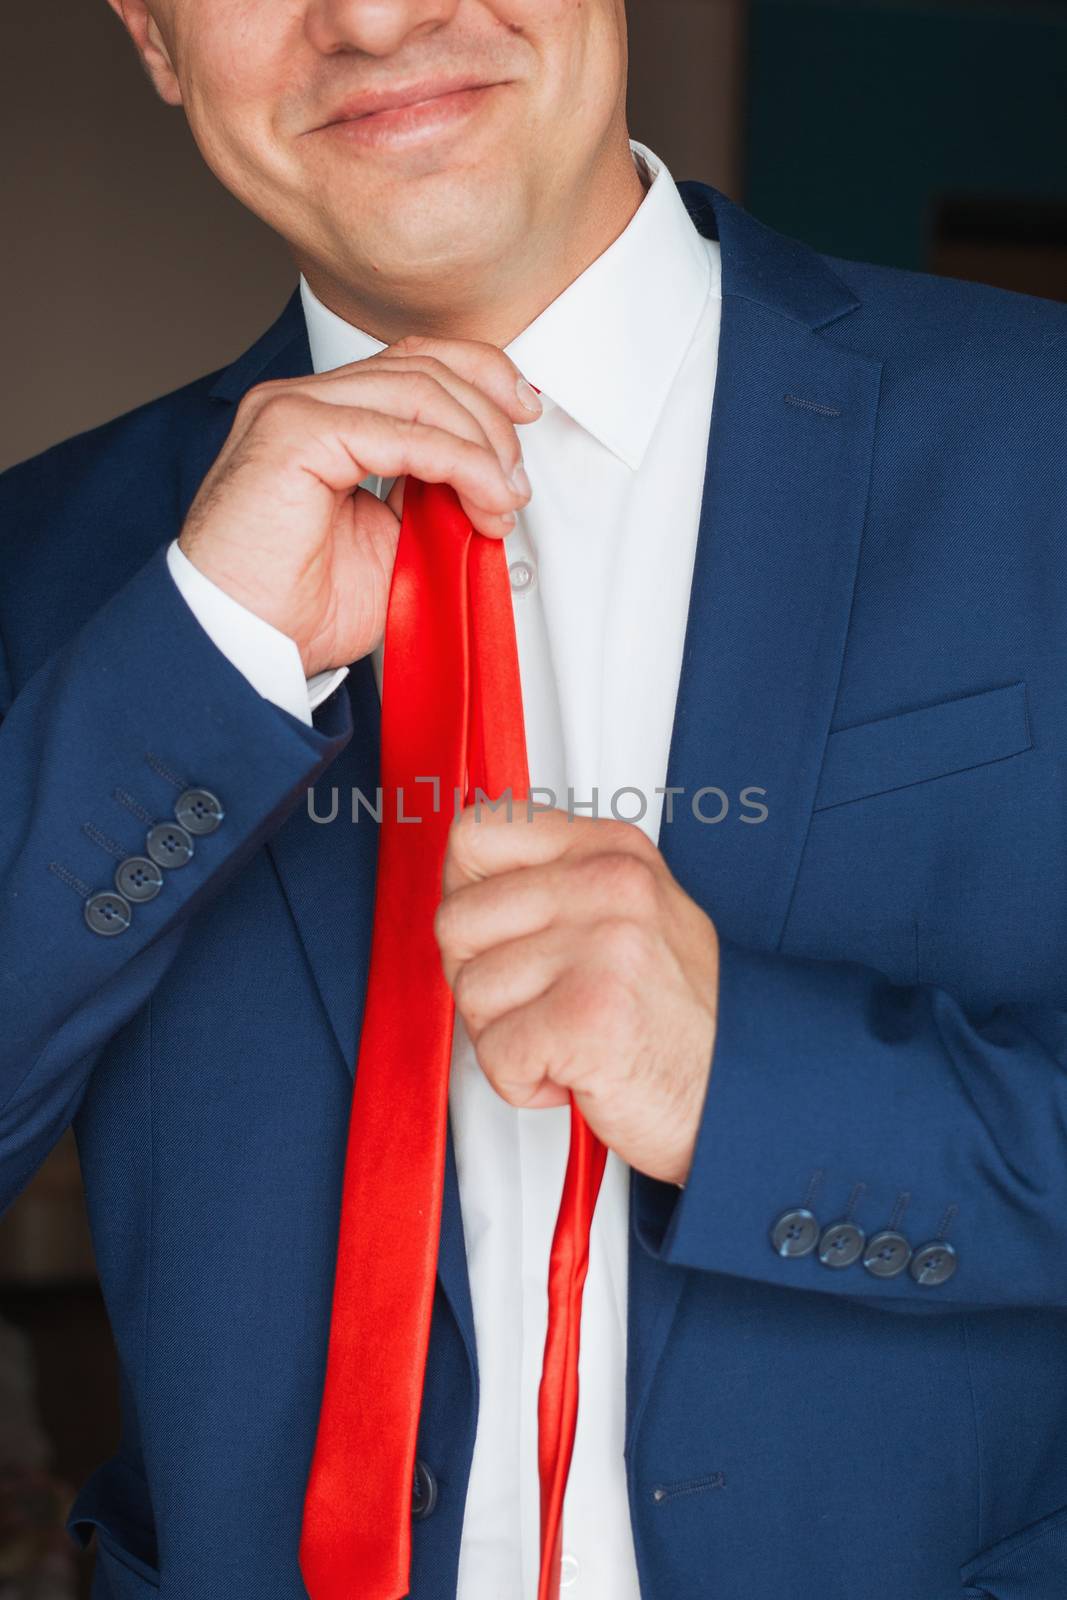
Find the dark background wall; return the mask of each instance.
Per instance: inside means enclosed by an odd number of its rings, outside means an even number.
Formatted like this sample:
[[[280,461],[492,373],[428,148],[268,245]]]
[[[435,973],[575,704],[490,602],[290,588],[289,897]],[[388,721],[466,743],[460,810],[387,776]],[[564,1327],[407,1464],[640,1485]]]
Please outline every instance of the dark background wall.
[[[1047,0],[752,0],[749,12],[744,141],[745,203],[769,224],[837,255],[995,282],[1060,299],[1067,283],[1067,6]]]

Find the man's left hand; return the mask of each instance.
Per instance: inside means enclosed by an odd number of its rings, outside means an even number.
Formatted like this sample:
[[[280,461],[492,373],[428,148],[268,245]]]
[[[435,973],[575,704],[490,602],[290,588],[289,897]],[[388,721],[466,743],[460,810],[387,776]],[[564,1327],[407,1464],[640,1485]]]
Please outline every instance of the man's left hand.
[[[468,805],[451,825],[435,929],[445,974],[483,1070],[497,1092],[516,1108],[563,1106],[571,1093],[594,1134],[631,1166],[657,1179],[683,1186],[690,1169],[715,1043],[718,985],[718,940],[712,921],[678,885],[658,850],[635,823],[579,817],[551,809],[530,812],[517,800],[511,810]]]

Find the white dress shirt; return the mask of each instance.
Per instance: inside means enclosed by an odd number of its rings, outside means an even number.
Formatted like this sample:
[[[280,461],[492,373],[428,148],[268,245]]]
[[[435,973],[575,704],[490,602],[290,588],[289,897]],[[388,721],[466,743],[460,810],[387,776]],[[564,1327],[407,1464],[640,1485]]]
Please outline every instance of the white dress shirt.
[[[596,791],[600,816],[616,811],[657,840],[688,608],[714,387],[721,303],[718,243],[699,236],[664,165],[645,146],[630,141],[653,181],[626,230],[506,348],[509,356],[542,394],[543,414],[518,430],[533,495],[504,544],[511,575],[531,781],[586,816]],[[568,1148],[569,1109],[517,1110],[498,1097],[479,1067],[462,1021],[457,1018],[449,1096],[478,1358],[481,1402],[461,1542],[457,1600],[535,1600],[538,1563],[537,1396],[547,1316],[547,1266]],[[567,1600],[639,1600],[624,1459],[629,1167],[610,1153],[593,1224],[582,1324],[577,1435],[564,1507],[562,1584]],[[304,719],[337,687],[345,668],[305,683],[296,643],[241,607],[192,567],[174,543],[167,554],[173,577],[207,632],[261,693]],[[368,356],[385,347],[326,308],[300,280],[313,364],[316,373]],[[366,485],[385,494],[390,483],[369,479]],[[381,647],[373,662],[380,687]]]

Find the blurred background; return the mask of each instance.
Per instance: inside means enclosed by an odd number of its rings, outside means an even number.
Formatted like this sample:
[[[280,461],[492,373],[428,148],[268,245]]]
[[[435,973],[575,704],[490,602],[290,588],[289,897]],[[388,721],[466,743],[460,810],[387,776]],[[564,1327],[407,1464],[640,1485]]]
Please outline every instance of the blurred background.
[[[990,283],[1055,299],[1067,299],[1067,0],[628,0],[631,42],[630,131],[663,158],[675,177],[710,181],[771,225],[830,253]],[[0,117],[5,155],[0,191],[5,228],[3,309],[6,386],[0,405],[0,468],[229,361],[273,319],[295,284],[283,247],[224,192],[200,161],[180,114],[157,103],[106,0],[58,0],[41,7],[9,2],[0,21]],[[112,1346],[82,1207],[76,1149],[68,1134],[0,1223],[0,1600],[69,1600],[88,1594],[92,1556],[77,1554],[61,1530],[76,1487],[117,1445],[117,1385]]]

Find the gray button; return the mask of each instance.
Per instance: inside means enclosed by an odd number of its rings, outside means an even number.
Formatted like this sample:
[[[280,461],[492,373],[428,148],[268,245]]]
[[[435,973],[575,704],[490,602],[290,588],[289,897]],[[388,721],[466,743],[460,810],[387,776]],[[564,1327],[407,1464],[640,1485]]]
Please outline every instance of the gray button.
[[[132,913],[130,905],[123,897],[110,891],[98,891],[89,896],[84,905],[85,920],[92,931],[103,936],[113,936],[123,932],[131,925]]]
[[[827,1226],[819,1239],[819,1258],[823,1265],[832,1268],[845,1268],[855,1263],[863,1253],[866,1234],[852,1223],[842,1222]]]
[[[223,808],[218,798],[210,791],[200,788],[194,788],[183,791],[175,805],[175,815],[179,823],[192,835],[208,835],[218,828],[224,816]]]
[[[423,1460],[416,1458],[413,1483],[412,1514],[413,1520],[423,1520],[431,1514],[436,1506],[438,1492],[437,1481],[432,1471]]]
[[[192,858],[194,851],[194,842],[187,830],[178,823],[157,823],[149,830],[146,841],[146,851],[149,857],[160,866],[171,869],[183,866]]]
[[[772,1245],[778,1255],[785,1258],[800,1257],[808,1254],[814,1249],[819,1238],[819,1225],[811,1210],[798,1208],[786,1212],[777,1219],[771,1233]]]
[[[509,566],[509,577],[512,590],[518,593],[528,592],[534,587],[536,580],[536,568],[529,562],[520,558]]]
[[[905,1269],[911,1256],[911,1248],[907,1240],[899,1233],[891,1230],[885,1230],[876,1234],[868,1241],[863,1260],[864,1267],[875,1276],[881,1278],[893,1278]]]
[[[943,1241],[933,1241],[923,1245],[916,1250],[910,1264],[910,1273],[917,1283],[924,1286],[938,1286],[953,1276],[958,1263],[958,1257],[953,1246]]]
[[[115,871],[115,885],[120,894],[129,901],[138,903],[153,900],[163,886],[163,872],[155,862],[146,856],[129,856],[121,862]]]

